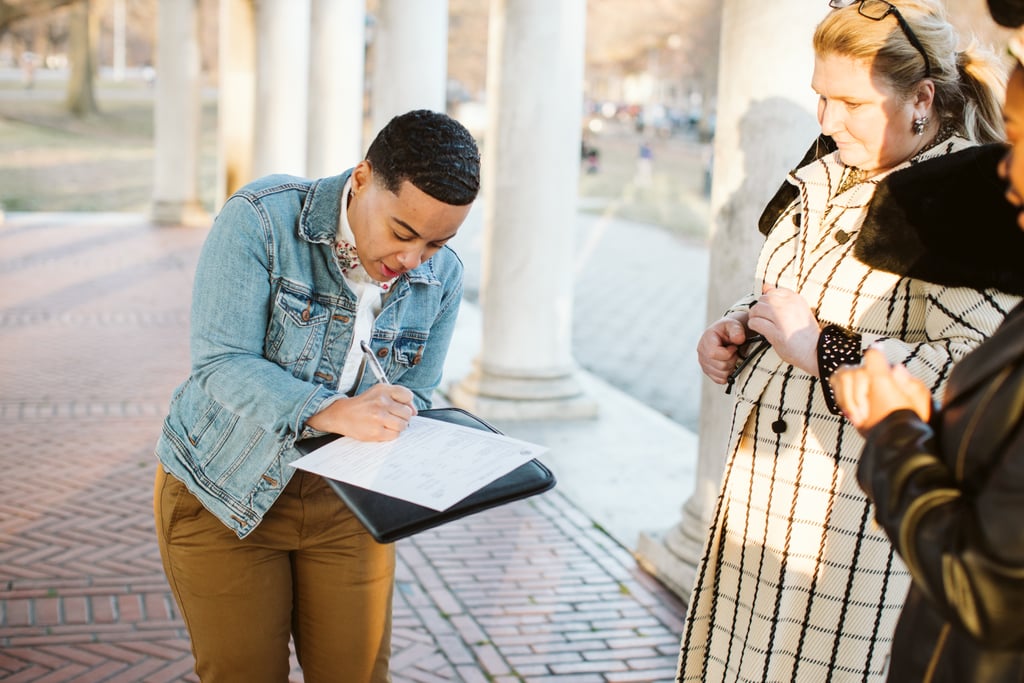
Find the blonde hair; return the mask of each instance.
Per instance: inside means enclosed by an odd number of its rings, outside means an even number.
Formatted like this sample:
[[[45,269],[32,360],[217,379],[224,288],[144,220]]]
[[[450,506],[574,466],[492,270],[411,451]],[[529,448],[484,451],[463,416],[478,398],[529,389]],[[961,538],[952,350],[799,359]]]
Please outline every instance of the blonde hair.
[[[926,53],[935,90],[933,110],[941,123],[978,144],[1005,140],[1001,106],[1005,91],[1006,73],[992,53],[979,47],[974,41],[964,50],[958,51],[959,37],[947,18],[942,6],[932,0],[900,0],[891,2],[909,26]],[[863,17],[859,11],[860,1],[830,12],[816,29],[813,41],[815,52],[820,55],[835,54],[869,62],[874,72],[882,77],[903,97],[911,97],[925,76],[925,60],[910,40],[895,17],[889,15],[878,21]]]

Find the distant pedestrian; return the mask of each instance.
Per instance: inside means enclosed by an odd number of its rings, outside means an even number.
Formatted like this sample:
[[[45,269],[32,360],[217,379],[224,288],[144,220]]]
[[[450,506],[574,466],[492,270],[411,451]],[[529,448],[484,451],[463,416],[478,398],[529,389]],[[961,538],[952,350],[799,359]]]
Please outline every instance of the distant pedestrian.
[[[196,272],[191,315],[191,375],[175,390],[159,443],[154,502],[158,540],[168,581],[189,631],[197,675],[205,683],[286,683],[289,675],[289,641],[292,637],[306,683],[388,681],[395,546],[377,544],[321,477],[292,469],[296,440],[333,432],[369,442],[396,439],[419,409],[429,408],[440,379],[462,296],[462,262],[446,244],[458,231],[479,191],[479,152],[468,130],[444,114],[417,110],[392,119],[372,142],[364,160],[340,175],[314,180],[275,174],[246,185],[225,202],[202,249]],[[391,383],[378,383],[367,369],[359,341],[368,341]]]
[[[639,145],[637,157],[635,182],[638,187],[646,187],[650,185],[652,181],[653,171],[653,152],[649,142],[645,140]]]
[[[597,174],[600,170],[600,153],[598,149],[594,147],[589,147],[586,154],[586,172],[589,174]]]
[[[24,51],[21,56],[22,78],[23,86],[27,89],[33,89],[35,82],[36,66],[37,56],[32,51]]]
[[[703,168],[703,193],[706,198],[710,198],[712,189],[714,158],[714,146],[710,143],[703,143],[701,146],[701,160]]]

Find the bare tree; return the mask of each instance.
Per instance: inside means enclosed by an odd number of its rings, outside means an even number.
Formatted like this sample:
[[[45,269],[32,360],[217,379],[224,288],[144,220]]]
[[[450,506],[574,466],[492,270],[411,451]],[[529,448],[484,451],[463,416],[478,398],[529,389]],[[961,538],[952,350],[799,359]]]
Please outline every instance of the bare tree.
[[[70,112],[76,116],[81,117],[98,112],[94,89],[96,69],[95,48],[98,31],[98,21],[95,13],[91,11],[91,0],[78,0],[72,5],[70,18],[69,59],[71,70],[66,98],[66,103]]]
[[[0,0],[0,33],[12,23],[26,18],[35,17],[61,7],[71,4],[77,0]]]
[[[37,19],[60,8],[70,7],[69,46],[71,71],[66,98],[66,104],[70,112],[77,116],[84,116],[98,111],[94,90],[96,67],[95,47],[97,41],[99,22],[92,9],[90,0],[0,0],[0,34],[8,30],[13,23],[30,19]]]

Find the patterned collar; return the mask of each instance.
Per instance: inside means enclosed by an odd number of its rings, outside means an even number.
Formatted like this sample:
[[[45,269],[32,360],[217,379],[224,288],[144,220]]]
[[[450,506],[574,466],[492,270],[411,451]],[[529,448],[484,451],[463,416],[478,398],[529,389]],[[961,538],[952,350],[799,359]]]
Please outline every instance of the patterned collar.
[[[360,261],[354,235],[348,222],[347,213],[347,207],[352,198],[352,180],[350,176],[343,189],[342,194],[344,198],[339,215],[338,227],[333,246],[333,250],[338,264],[346,278],[355,282],[374,284],[384,291],[388,291],[397,278],[382,282],[376,280],[369,276]]]
[[[862,206],[869,202],[878,183],[891,174],[930,159],[965,149],[973,145],[970,141],[954,133],[925,148],[912,158],[901,163],[893,168],[855,183],[847,183],[846,187],[842,186],[850,168],[840,160],[838,151],[832,152],[793,171],[788,178],[790,182],[807,189],[814,188],[825,192],[828,202],[836,206],[848,208]]]
[[[838,185],[833,191],[834,195],[838,195],[844,193],[855,185],[862,183],[873,178],[877,180],[885,176],[890,171],[872,175],[867,171],[856,167],[844,165],[843,171],[840,177]],[[933,139],[919,150],[914,156],[907,160],[904,164],[914,164],[932,157],[929,151],[951,139],[956,133],[955,127],[947,123],[942,126]]]

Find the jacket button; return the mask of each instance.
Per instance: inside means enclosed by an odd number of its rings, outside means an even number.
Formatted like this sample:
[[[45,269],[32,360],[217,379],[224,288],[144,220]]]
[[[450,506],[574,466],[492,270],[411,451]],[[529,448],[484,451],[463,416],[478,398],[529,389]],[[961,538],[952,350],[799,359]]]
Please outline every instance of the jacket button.
[[[793,222],[796,227],[801,227],[802,221],[802,214],[800,213],[796,213],[793,217]]]
[[[385,348],[380,348],[377,352],[377,356],[381,358],[385,358],[388,354],[388,350],[385,346]]]
[[[771,428],[773,432],[777,434],[781,434],[785,432],[787,428],[785,421],[781,419],[778,419],[771,424]]]
[[[835,240],[840,244],[844,244],[848,242],[850,238],[849,234],[842,230],[838,230],[834,236]]]

